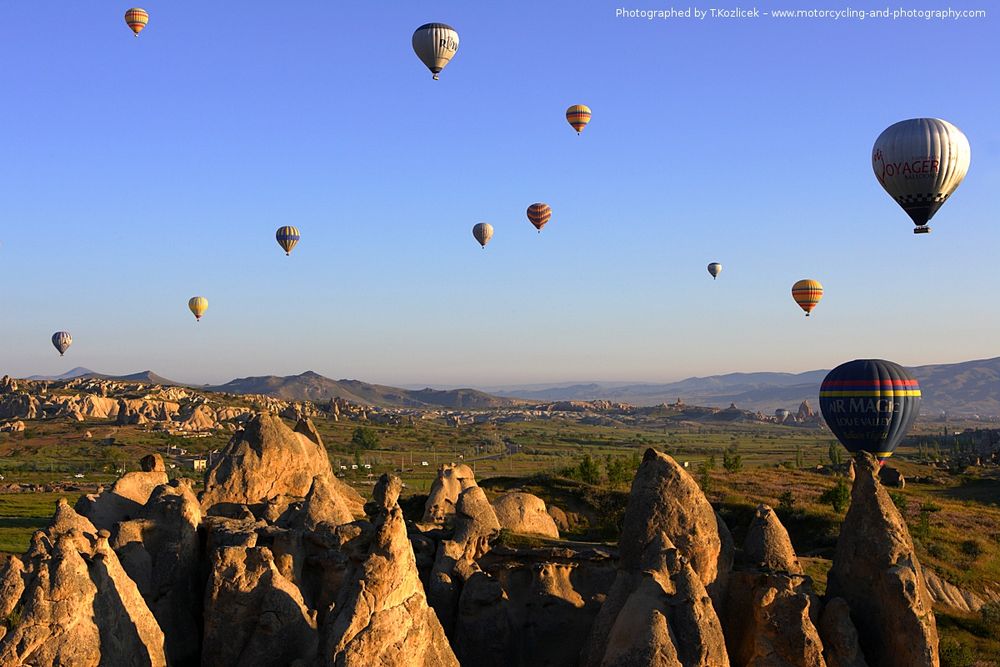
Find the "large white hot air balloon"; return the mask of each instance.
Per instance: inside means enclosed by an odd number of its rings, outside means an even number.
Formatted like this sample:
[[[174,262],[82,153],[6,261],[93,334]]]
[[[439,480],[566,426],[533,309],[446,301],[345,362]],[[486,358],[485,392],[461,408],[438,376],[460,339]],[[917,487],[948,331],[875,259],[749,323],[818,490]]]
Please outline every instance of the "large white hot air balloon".
[[[432,73],[434,81],[439,79],[439,74],[456,53],[459,45],[459,35],[451,26],[441,23],[428,23],[417,28],[412,37],[412,45],[416,54]]]
[[[874,144],[872,158],[874,172],[881,185],[911,218],[916,226],[914,233],[930,233],[927,223],[961,183],[969,169],[971,152],[968,139],[957,127],[946,121],[934,118],[917,118],[899,122],[884,130]]]

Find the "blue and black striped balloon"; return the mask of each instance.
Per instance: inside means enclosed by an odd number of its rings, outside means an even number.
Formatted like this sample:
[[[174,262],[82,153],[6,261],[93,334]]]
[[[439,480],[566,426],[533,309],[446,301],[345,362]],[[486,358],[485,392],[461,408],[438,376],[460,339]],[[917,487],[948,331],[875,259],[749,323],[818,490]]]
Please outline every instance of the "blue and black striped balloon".
[[[865,451],[873,454],[882,461],[890,457],[911,426],[919,412],[921,392],[918,382],[904,368],[893,362],[875,359],[849,361],[833,369],[825,378],[820,389],[820,409],[831,430],[849,452]]]

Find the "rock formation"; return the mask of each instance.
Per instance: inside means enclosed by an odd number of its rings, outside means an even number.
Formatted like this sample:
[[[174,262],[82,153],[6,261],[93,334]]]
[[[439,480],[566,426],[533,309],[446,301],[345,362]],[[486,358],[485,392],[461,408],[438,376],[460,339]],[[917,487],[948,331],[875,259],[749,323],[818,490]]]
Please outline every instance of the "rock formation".
[[[443,523],[454,514],[457,502],[461,492],[472,486],[477,486],[472,468],[464,464],[443,464],[438,471],[437,477],[432,485],[426,502],[423,523]]]
[[[929,593],[905,523],[891,499],[878,480],[879,465],[872,455],[862,452],[855,457],[856,476],[852,489],[852,501],[841,529],[826,592],[831,597],[841,597],[846,601],[858,633],[860,644],[869,664],[891,667],[938,666],[938,636]]]
[[[139,517],[143,508],[155,488],[169,481],[162,458],[159,454],[145,456],[141,463],[141,470],[127,473],[116,481],[110,489],[81,497],[77,502],[75,508],[78,513],[88,518],[99,528],[109,530],[113,528],[117,522]]]
[[[428,605],[418,574],[413,550],[407,537],[406,525],[396,498],[390,494],[383,499],[383,506],[367,556],[343,589],[337,604],[327,617],[323,627],[322,659],[327,664],[349,667],[366,667],[370,665],[385,667],[457,667],[458,663],[435,613]],[[392,482],[384,479],[383,488]]]
[[[620,556],[618,574],[595,621],[581,658],[582,667],[641,664],[688,665],[729,665],[728,656],[720,623],[709,592],[712,587],[721,600],[725,581],[732,563],[732,551],[723,548],[728,539],[720,536],[721,522],[694,480],[670,456],[648,449],[634,480],[625,513],[623,530],[619,543]]]
[[[68,667],[106,665],[134,665],[165,666],[164,637],[133,581],[126,574],[109,544],[107,531],[99,531],[87,520],[75,512],[61,499],[49,528],[36,533],[24,561],[10,561],[0,582],[0,609],[9,609],[18,619],[0,635],[0,664],[11,667],[42,665],[62,665]],[[12,574],[22,579],[20,586],[13,581]]]
[[[857,631],[851,619],[849,606],[843,598],[835,598],[827,600],[822,613],[819,627],[824,646],[824,656],[828,667],[868,667],[859,645]]]
[[[544,500],[532,494],[520,492],[509,492],[498,497],[492,504],[501,527],[514,533],[529,534],[535,534],[556,539],[559,539],[559,532],[554,520],[548,512]]]

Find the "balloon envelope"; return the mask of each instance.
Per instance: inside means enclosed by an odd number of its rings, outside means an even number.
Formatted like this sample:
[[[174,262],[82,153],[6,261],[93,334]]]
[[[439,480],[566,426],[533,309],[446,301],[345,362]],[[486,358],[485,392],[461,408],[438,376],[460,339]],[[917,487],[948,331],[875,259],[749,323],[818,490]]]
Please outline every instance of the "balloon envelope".
[[[898,364],[880,359],[866,359],[847,362],[832,370],[825,378],[820,389],[820,409],[831,430],[849,452],[868,451],[883,460],[891,456],[919,413],[921,391],[917,380]]]
[[[792,288],[792,295],[797,304],[803,309],[807,317],[819,302],[823,295],[823,287],[818,281],[809,279],[804,279],[796,282]]]
[[[493,227],[488,223],[478,223],[473,228],[473,236],[480,244],[484,248],[493,236]]]
[[[201,296],[191,297],[188,303],[189,308],[196,318],[199,321],[202,316],[207,310],[208,306],[208,302],[207,298]]]
[[[288,256],[300,239],[300,234],[298,229],[293,226],[281,226],[276,232],[276,239],[278,243],[285,251]]]
[[[714,279],[721,273],[722,269],[721,263],[713,262],[708,265],[707,269]]]
[[[136,36],[146,27],[149,17],[148,13],[144,9],[138,8],[129,8],[125,14],[125,20],[130,29],[133,31]]]
[[[591,109],[585,105],[573,105],[568,108],[566,112],[566,119],[579,135],[590,121],[592,114]]]
[[[969,169],[971,154],[968,139],[958,128],[946,121],[934,118],[918,118],[899,122],[884,130],[876,140],[872,154],[872,163],[875,176],[886,191],[908,214],[916,226],[913,233],[925,233],[930,231],[927,223],[961,183]]]
[[[53,334],[51,340],[53,345],[59,352],[61,356],[62,356],[72,343],[72,337],[70,333],[65,331],[60,331]]]
[[[415,31],[412,37],[412,46],[417,56],[433,74],[433,79],[438,80],[439,74],[456,53],[459,45],[459,35],[451,26],[441,23],[429,23],[421,26]]]
[[[544,203],[535,203],[527,208],[527,216],[532,225],[540,232],[545,225],[551,218],[552,212],[550,206]]]

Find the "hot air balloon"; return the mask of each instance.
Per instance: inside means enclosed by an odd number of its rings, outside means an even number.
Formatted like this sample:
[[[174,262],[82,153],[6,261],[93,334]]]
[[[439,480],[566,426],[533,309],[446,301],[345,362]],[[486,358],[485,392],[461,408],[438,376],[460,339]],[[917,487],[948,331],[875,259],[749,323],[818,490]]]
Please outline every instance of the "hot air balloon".
[[[550,206],[544,203],[534,203],[527,208],[527,216],[532,225],[537,229],[539,233],[551,218],[552,212]]]
[[[146,27],[149,17],[148,13],[142,8],[129,8],[125,14],[125,20],[130,29],[134,32],[135,36],[138,37],[139,33]]]
[[[59,352],[62,357],[65,352],[71,345],[73,341],[71,334],[65,331],[58,331],[52,335],[51,341],[53,345]]]
[[[293,226],[281,226],[276,232],[276,239],[278,243],[285,251],[287,257],[300,239],[300,234],[298,229]]]
[[[590,108],[585,105],[573,105],[568,108],[566,112],[566,118],[570,125],[577,131],[579,135],[590,121],[592,114]]]
[[[814,308],[819,302],[823,295],[823,287],[818,281],[809,279],[803,279],[795,283],[792,288],[792,295],[797,304],[804,310],[807,317]]]
[[[713,262],[708,265],[707,269],[714,279],[721,273],[722,269],[721,263]]]
[[[456,53],[459,46],[459,35],[451,26],[441,23],[428,23],[419,27],[412,36],[412,46],[417,56],[428,68],[432,72],[434,81],[439,79],[439,74]]]
[[[927,223],[961,183],[969,169],[971,152],[968,139],[958,128],[946,121],[934,118],[918,118],[899,122],[884,130],[876,140],[873,148],[872,161],[875,176],[886,191],[908,214],[916,226],[913,233],[929,233]]]
[[[188,303],[189,308],[196,318],[196,321],[200,321],[200,319],[206,311],[208,307],[208,302],[207,298],[200,296],[195,296],[190,299]]]
[[[832,370],[825,378],[820,389],[820,408],[829,428],[849,452],[866,451],[872,453],[882,462],[889,457],[906,434],[919,412],[921,392],[918,382],[904,368],[893,362],[876,359],[864,359],[845,363]]]
[[[474,237],[481,245],[484,249],[492,237],[494,232],[492,225],[488,223],[477,223],[473,228],[472,232]]]

